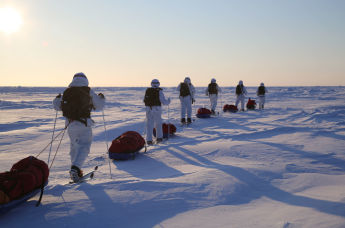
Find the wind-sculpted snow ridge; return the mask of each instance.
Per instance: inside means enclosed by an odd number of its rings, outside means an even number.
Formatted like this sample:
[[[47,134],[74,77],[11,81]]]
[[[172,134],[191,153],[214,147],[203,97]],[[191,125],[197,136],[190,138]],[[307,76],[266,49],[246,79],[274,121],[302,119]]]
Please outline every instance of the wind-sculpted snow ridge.
[[[163,143],[150,147],[147,152],[139,154],[134,161],[109,161],[107,157],[107,144],[125,131],[134,130],[145,136],[145,110],[143,99],[145,88],[100,87],[93,90],[106,94],[107,103],[105,111],[92,113],[95,124],[93,129],[94,135],[91,153],[84,167],[85,172],[99,166],[94,179],[79,185],[68,185],[70,164],[69,153],[69,141],[65,135],[50,173],[49,181],[40,207],[35,207],[35,198],[0,217],[0,227],[20,227],[24,226],[43,227],[200,227],[270,227],[274,228],[317,227],[344,227],[345,221],[345,136],[344,113],[345,87],[268,87],[265,109],[233,113],[222,113],[222,105],[235,103],[235,87],[225,87],[218,100],[219,115],[208,119],[199,119],[193,116],[195,120],[189,127],[180,127],[180,104],[176,88],[164,88],[165,95],[172,99],[171,105],[163,107],[163,120],[177,126],[176,134]],[[5,172],[13,163],[26,156],[36,154],[51,141],[56,112],[51,108],[51,100],[65,88],[5,88],[0,94],[0,110],[0,171]],[[204,94],[205,88],[198,87],[193,113],[200,107],[209,107],[209,98]],[[56,134],[64,128],[65,122],[59,111],[56,121]],[[256,99],[256,87],[249,87],[247,98]],[[44,161],[48,159],[49,147],[41,156]],[[59,140],[55,140],[52,150],[54,154]]]

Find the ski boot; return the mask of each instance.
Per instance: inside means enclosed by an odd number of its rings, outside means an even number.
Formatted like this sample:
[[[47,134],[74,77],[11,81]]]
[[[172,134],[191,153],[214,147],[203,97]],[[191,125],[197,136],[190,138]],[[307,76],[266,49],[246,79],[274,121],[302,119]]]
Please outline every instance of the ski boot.
[[[83,174],[82,170],[77,167],[78,166],[72,165],[71,168],[70,173],[69,171],[70,175],[70,176],[73,182],[77,182],[79,181],[82,176],[83,178]]]

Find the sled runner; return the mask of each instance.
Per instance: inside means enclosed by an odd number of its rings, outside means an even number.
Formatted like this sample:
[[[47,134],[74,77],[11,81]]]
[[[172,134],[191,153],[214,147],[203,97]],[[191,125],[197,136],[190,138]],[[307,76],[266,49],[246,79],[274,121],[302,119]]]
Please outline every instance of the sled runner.
[[[223,112],[230,112],[234,113],[238,111],[238,108],[234,105],[225,104],[223,108]]]
[[[139,152],[145,145],[145,141],[143,137],[137,132],[133,131],[127,131],[115,139],[113,140],[108,152],[109,152],[109,157],[110,159],[119,160],[125,160],[134,159],[135,157]],[[145,153],[146,151],[146,146],[145,148]]]
[[[0,214],[6,213],[7,212],[26,202],[28,200],[32,198],[38,194],[41,190],[41,188],[37,188],[32,191],[26,194],[15,200],[13,200],[9,202],[4,204],[0,204]],[[46,186],[48,182],[46,182],[45,185]]]
[[[45,162],[36,158],[32,156],[23,159],[13,165],[10,171],[2,173],[0,173],[0,212],[3,213],[8,211],[14,208],[20,204],[25,202],[34,196],[41,191],[41,195],[44,187],[48,182],[49,171],[48,166]]]
[[[246,109],[253,110],[256,108],[256,101],[250,98],[249,97],[246,107],[248,108]]]
[[[172,123],[166,124],[168,123],[163,123],[162,126],[163,134],[163,138],[168,138],[174,135],[175,134],[177,129],[176,129],[175,125],[171,124]],[[156,130],[154,127],[153,132],[153,134],[156,138]]]
[[[199,118],[210,118],[212,113],[209,109],[205,108],[199,108],[197,111],[196,117],[197,116]]]

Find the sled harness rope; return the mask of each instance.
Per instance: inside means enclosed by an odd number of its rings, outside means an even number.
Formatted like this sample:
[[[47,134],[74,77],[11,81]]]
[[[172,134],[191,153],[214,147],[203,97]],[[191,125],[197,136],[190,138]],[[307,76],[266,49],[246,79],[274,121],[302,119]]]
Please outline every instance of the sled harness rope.
[[[64,129],[59,132],[60,133],[55,136],[56,137],[52,136],[52,139],[48,144],[36,157],[36,158],[41,155],[43,151],[45,151],[48,147],[49,145],[52,146],[52,143],[62,134],[61,138],[60,138],[58,146],[56,150],[50,166],[48,165],[49,170],[50,170],[53,164],[60,146],[66,130],[68,127],[70,123],[70,121],[65,127]],[[38,200],[36,204],[36,208],[37,207],[40,205],[43,195],[44,191],[44,187],[45,183],[42,183],[40,195]],[[55,123],[54,125],[54,133],[55,131]],[[50,154],[49,155],[50,157]]]

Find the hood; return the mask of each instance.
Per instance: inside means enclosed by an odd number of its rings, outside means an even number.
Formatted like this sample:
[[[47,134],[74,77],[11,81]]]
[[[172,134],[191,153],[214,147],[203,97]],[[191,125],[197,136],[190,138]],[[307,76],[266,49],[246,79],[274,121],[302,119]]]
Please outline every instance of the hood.
[[[89,83],[87,78],[85,77],[74,77],[72,81],[69,85],[69,87],[78,87],[89,86]]]

